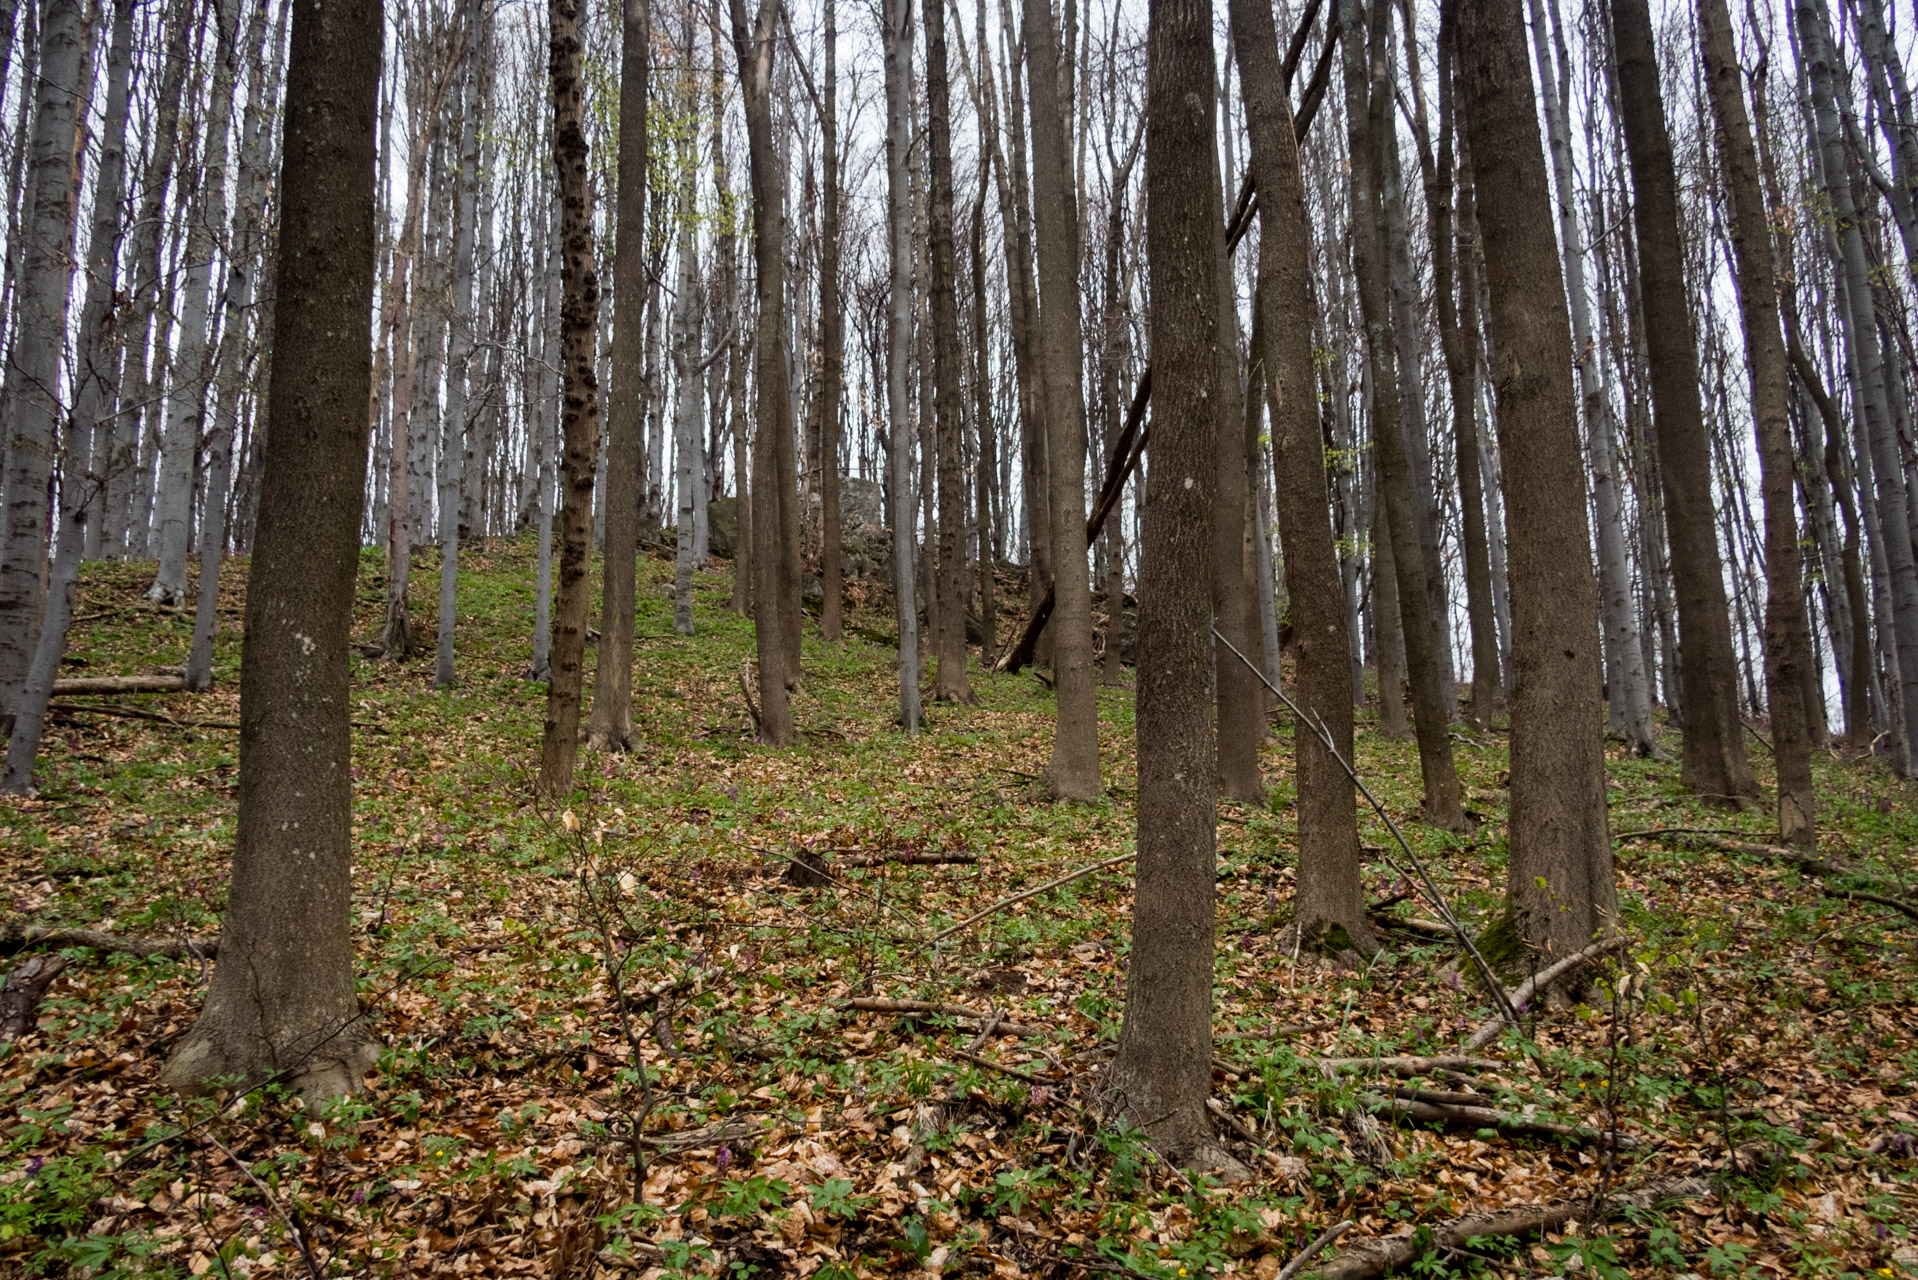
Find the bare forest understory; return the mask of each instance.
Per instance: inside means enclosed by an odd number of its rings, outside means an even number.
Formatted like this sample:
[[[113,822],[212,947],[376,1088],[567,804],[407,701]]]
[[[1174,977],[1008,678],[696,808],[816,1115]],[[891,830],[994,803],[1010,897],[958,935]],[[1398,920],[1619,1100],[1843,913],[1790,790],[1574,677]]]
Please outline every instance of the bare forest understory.
[[[741,689],[752,624],[727,610],[729,574],[697,579],[694,638],[673,635],[670,561],[641,558],[633,753],[583,754],[573,808],[547,812],[530,800],[545,691],[525,678],[534,613],[531,540],[471,545],[460,567],[460,684],[434,692],[431,636],[413,663],[354,659],[354,933],[361,999],[382,1055],[365,1091],[315,1115],[277,1090],[185,1101],[155,1086],[159,1068],[202,1004],[234,840],[241,559],[229,569],[211,693],[59,695],[44,739],[39,794],[2,810],[9,1017],[56,968],[23,1033],[0,1050],[0,1272],[22,1275],[1079,1276],[1433,1275],[1918,1276],[1918,965],[1912,789],[1873,761],[1822,754],[1814,762],[1821,823],[1815,858],[1780,862],[1768,813],[1709,810],[1680,789],[1672,726],[1659,726],[1668,758],[1638,759],[1613,742],[1607,768],[1625,946],[1596,962],[1582,1004],[1520,1003],[1524,1026],[1465,1048],[1494,1008],[1368,814],[1360,821],[1385,952],[1317,960],[1282,946],[1295,873],[1291,724],[1277,721],[1260,755],[1270,808],[1221,805],[1213,1108],[1221,1135],[1256,1178],[1229,1189],[1190,1179],[1103,1118],[1102,1067],[1118,1033],[1127,956],[1136,779],[1131,688],[1100,688],[1102,801],[1054,805],[1043,784],[1055,713],[1042,680],[972,671],[977,706],[930,704],[922,737],[897,732],[891,597],[851,582],[847,642],[830,647],[808,628],[793,750],[755,746]],[[1420,826],[1415,747],[1383,737],[1362,711],[1357,762],[1471,929],[1483,928],[1503,901],[1506,757],[1502,726],[1454,739],[1471,835]],[[144,675],[185,660],[193,616],[144,602],[150,564],[87,564],[64,676]],[[370,646],[383,622],[384,563],[366,553],[353,635]],[[1110,865],[962,924],[1010,896],[1104,861]],[[1297,1272],[1283,1268],[1341,1223],[1347,1231]]]

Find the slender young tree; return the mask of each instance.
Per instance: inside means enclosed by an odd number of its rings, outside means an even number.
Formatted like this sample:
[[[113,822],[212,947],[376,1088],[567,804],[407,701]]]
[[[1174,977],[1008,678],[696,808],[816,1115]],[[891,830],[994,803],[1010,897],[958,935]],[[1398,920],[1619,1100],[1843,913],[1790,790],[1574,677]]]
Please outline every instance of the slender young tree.
[[[279,225],[263,486],[248,588],[242,657],[239,810],[227,912],[205,1005],[162,1072],[161,1083],[190,1092],[230,1076],[254,1084],[275,1073],[303,1092],[311,1105],[357,1088],[375,1056],[355,992],[352,939],[350,634],[367,464],[375,244],[375,140],[383,17],[375,0],[293,5],[279,183]]]
[[[1310,233],[1299,153],[1271,7],[1260,0],[1230,0],[1230,22],[1246,113],[1249,168],[1259,195],[1260,240],[1254,308],[1251,395],[1262,396],[1270,407],[1276,502],[1296,660],[1296,694],[1302,705],[1323,722],[1338,750],[1351,758],[1354,716],[1350,694],[1349,645],[1342,585],[1326,500],[1328,490],[1311,328]],[[1305,726],[1295,726],[1299,869],[1293,922],[1305,942],[1335,950],[1376,951],[1377,940],[1366,918],[1354,790],[1343,766]]]
[[[821,636],[835,644],[843,638],[844,540],[841,506],[840,419],[844,388],[844,305],[841,292],[841,181],[837,97],[837,0],[822,0],[824,67],[819,108],[822,160],[819,303],[820,380],[817,401],[821,519]]]
[[[1788,362],[1781,329],[1769,210],[1761,189],[1756,150],[1742,90],[1730,15],[1723,0],[1698,0],[1698,30],[1720,164],[1730,203],[1729,233],[1732,242],[1761,475],[1765,528],[1766,599],[1764,630],[1765,665],[1778,787],[1777,810],[1780,838],[1790,844],[1811,845],[1816,841],[1809,709],[1804,698],[1804,670],[1812,664],[1796,506],[1796,465],[1789,418]]]
[[[1156,392],[1141,555],[1139,636],[1137,877],[1123,1027],[1106,1085],[1115,1110],[1142,1128],[1170,1160],[1229,1178],[1248,1176],[1214,1136],[1206,1105],[1211,1093],[1216,854],[1213,764],[1211,534],[1220,423],[1216,390],[1221,325],[1217,268],[1224,235],[1214,130],[1216,94],[1210,6],[1205,0],[1151,0],[1148,25],[1145,184],[1150,349]]]
[[[1068,144],[1070,98],[1062,92],[1061,49],[1047,0],[1024,0],[1023,31],[1031,109],[1034,226],[1037,234],[1039,310],[1046,430],[1046,471],[1055,604],[1049,626],[1056,699],[1055,733],[1048,776],[1055,797],[1086,801],[1100,794],[1098,714],[1092,656],[1090,584],[1085,535],[1085,452],[1078,218],[1072,184],[1073,164]]]
[[[586,625],[590,606],[589,565],[599,410],[594,343],[599,290],[595,263],[590,181],[581,74],[580,0],[549,0],[549,74],[554,112],[552,141],[561,211],[562,293],[559,354],[563,452],[559,574],[549,661],[551,670],[537,790],[547,800],[557,800],[571,790],[577,751]]]
[[[642,495],[641,448],[647,389],[642,378],[646,279],[645,208],[648,190],[647,111],[650,71],[650,0],[622,0],[618,149],[614,217],[612,371],[608,390],[606,528],[602,559],[602,607],[601,634],[587,744],[593,750],[626,750],[633,745],[632,699],[638,538]],[[690,544],[691,530],[683,530],[679,540]]]
[[[1509,900],[1513,927],[1532,955],[1514,957],[1516,967],[1529,967],[1536,955],[1568,956],[1611,927],[1617,904],[1605,799],[1605,761],[1600,730],[1600,660],[1597,592],[1587,520],[1573,373],[1564,357],[1572,341],[1520,0],[1457,0],[1459,99],[1474,162],[1490,302],[1492,372],[1507,509],[1513,638]]]
[[[1679,621],[1682,731],[1681,778],[1691,790],[1712,802],[1740,806],[1757,794],[1737,708],[1735,660],[1712,500],[1710,443],[1700,399],[1697,350],[1685,282],[1673,156],[1660,89],[1648,0],[1609,0],[1623,128],[1632,176],[1641,304],[1645,324],[1659,468]],[[1490,161],[1474,143],[1473,153],[1482,170]],[[1481,216],[1490,224],[1490,199],[1480,201]]]

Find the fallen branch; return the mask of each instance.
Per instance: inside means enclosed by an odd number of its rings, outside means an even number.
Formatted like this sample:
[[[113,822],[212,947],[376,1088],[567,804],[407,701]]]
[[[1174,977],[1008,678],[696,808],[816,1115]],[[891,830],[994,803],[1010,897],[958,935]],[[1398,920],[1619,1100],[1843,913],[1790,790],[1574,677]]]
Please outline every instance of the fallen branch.
[[[857,997],[848,1001],[845,1006],[858,1011],[913,1017],[946,1016],[982,1023],[995,1016],[987,1011],[959,1004],[867,997]],[[1042,1034],[1045,1029],[1002,1020],[997,1026],[996,1034],[1026,1037]]]
[[[1371,917],[1374,924],[1389,928],[1396,928],[1432,937],[1450,939],[1456,937],[1455,931],[1449,926],[1441,922],[1415,917],[1399,917],[1376,914]]]
[[[54,680],[53,696],[88,694],[185,692],[184,676],[107,676],[103,677],[79,677]]]
[[[837,859],[837,865],[852,867],[867,867],[890,864],[905,865],[977,864],[980,856],[972,851],[953,851],[913,852],[901,851],[897,852],[865,853],[857,854]]]
[[[66,969],[68,963],[62,956],[34,956],[15,968],[8,974],[0,991],[0,1044],[7,1043],[28,1032],[34,1026],[34,1011],[53,981]]]
[[[996,902],[985,909],[934,935],[931,941],[935,943],[962,931],[1000,911],[1052,889],[1082,878],[1100,870],[1131,861],[1137,856],[1133,853],[1127,853],[1096,863]]]
[[[182,720],[160,713],[125,707],[54,702],[48,705],[48,713],[91,714],[115,718],[132,719],[155,722],[182,728],[212,728],[237,731],[241,726],[236,722],[203,720]]]
[[[1484,1058],[1459,1055],[1425,1057],[1405,1055],[1401,1056],[1369,1057],[1316,1058],[1301,1060],[1311,1065],[1336,1070],[1379,1070],[1402,1076],[1414,1076],[1449,1070],[1503,1070],[1504,1064]]]
[[[1048,1083],[1040,1078],[980,1056],[968,1050],[958,1049],[946,1050],[951,1055],[980,1067],[1006,1075],[1036,1086]],[[1005,1034],[1003,1025],[996,1029],[997,1033]]]
[[[1590,945],[1579,952],[1563,958],[1530,978],[1506,998],[1509,1007],[1516,1009],[1547,989],[1564,975],[1603,955],[1623,948],[1629,940],[1623,935],[1612,935]],[[1491,1042],[1508,1022],[1502,1013],[1482,1024],[1467,1041],[1465,1046],[1466,1052],[1475,1052]]]
[[[1844,899],[1855,899],[1889,907],[1903,914],[1914,921],[1918,921],[1918,906],[1896,898],[1869,892],[1856,890],[1846,890],[1823,887],[1822,892],[1827,896]]]
[[[211,958],[217,954],[218,937],[170,939],[129,938],[91,929],[53,929],[40,926],[7,926],[0,933],[0,954],[11,954],[30,946],[87,947],[110,953],[128,954],[140,957]]]
[[[1407,1227],[1391,1235],[1363,1240],[1317,1270],[1320,1280],[1371,1280],[1428,1254],[1464,1247],[1475,1238],[1515,1236],[1556,1229],[1573,1220],[1593,1221],[1593,1203],[1588,1196],[1541,1205],[1523,1206],[1501,1211],[1470,1214],[1436,1223]],[[1688,1177],[1663,1180],[1610,1198],[1600,1209],[1600,1216],[1610,1217],[1625,1209],[1646,1209],[1668,1201],[1701,1198],[1713,1194],[1713,1183],[1709,1177]]]
[[[1329,1228],[1310,1244],[1276,1274],[1273,1280],[1292,1280],[1305,1265],[1356,1224],[1351,1220],[1345,1220]]]
[[[1582,1142],[1605,1142],[1611,1135],[1595,1129],[1540,1120],[1483,1106],[1423,1101],[1411,1098],[1389,1098],[1370,1093],[1361,1099],[1362,1105],[1371,1113],[1396,1122],[1433,1123],[1456,1127],[1479,1129],[1490,1128],[1505,1134],[1551,1136]],[[1617,1135],[1619,1149],[1631,1149],[1639,1145],[1636,1139],[1628,1135]]]

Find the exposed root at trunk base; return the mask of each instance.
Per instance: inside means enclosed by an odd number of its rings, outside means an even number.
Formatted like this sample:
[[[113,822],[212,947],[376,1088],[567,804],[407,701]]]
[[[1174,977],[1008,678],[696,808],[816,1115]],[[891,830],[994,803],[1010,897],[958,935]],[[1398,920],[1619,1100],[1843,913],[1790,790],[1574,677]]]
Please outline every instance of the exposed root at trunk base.
[[[277,1082],[300,1094],[309,1110],[316,1110],[334,1099],[361,1091],[364,1075],[378,1063],[379,1048],[365,1037],[356,1017],[354,1025],[324,1038],[322,1049],[309,1053],[292,1065],[279,1065],[269,1060],[270,1046],[228,1031],[217,1023],[210,1027],[206,1014],[173,1053],[159,1076],[159,1085],[191,1097],[229,1086],[240,1094]],[[226,1044],[228,1038],[244,1044]]]

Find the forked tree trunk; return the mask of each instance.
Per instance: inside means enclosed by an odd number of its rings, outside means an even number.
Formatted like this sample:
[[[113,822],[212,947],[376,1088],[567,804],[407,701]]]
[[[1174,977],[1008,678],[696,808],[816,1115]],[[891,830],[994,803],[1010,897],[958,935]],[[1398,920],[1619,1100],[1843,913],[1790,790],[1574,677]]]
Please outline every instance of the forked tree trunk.
[[[1720,554],[1714,527],[1710,449],[1700,396],[1697,351],[1685,283],[1672,150],[1664,115],[1648,5],[1645,0],[1611,0],[1610,9],[1622,118],[1636,199],[1633,208],[1638,243],[1641,302],[1646,329],[1659,462],[1680,630],[1682,755],[1680,776],[1690,789],[1713,803],[1742,805],[1757,794],[1737,709],[1736,670]],[[1489,217],[1489,199],[1480,206]]]
[[[1572,342],[1519,0],[1458,0],[1458,94],[1474,161],[1490,297],[1494,387],[1507,502],[1513,630],[1509,903],[1517,935],[1536,956],[1563,957],[1583,948],[1617,916],[1617,902],[1605,805],[1605,760],[1599,728],[1600,665],[1597,596],[1587,524],[1574,383],[1564,355]]]
[[[548,801],[557,801],[571,789],[577,751],[585,638],[590,602],[589,568],[595,452],[600,430],[594,343],[598,304],[587,141],[584,133],[578,0],[550,0],[549,74],[554,104],[553,145],[561,213],[562,291],[560,334],[560,376],[563,465],[559,576],[538,789]]]
[[[1204,0],[1153,0],[1147,39],[1146,212],[1150,349],[1157,392],[1141,554],[1139,657],[1137,876],[1123,1027],[1106,1085],[1115,1110],[1144,1130],[1168,1158],[1196,1169],[1243,1178],[1246,1173],[1214,1138],[1206,1108],[1211,1086],[1216,857],[1213,776],[1211,533],[1220,423],[1215,391],[1220,337],[1218,258],[1223,252],[1223,221],[1214,135],[1214,69],[1210,7]]]
[[[774,62],[777,0],[760,0],[757,15],[749,19],[744,0],[730,0],[732,32],[747,122],[753,215],[756,306],[755,344],[758,422],[754,443],[754,606],[761,736],[773,746],[790,746],[795,736],[787,695],[789,681],[798,680],[797,582],[790,571],[798,533],[793,407],[789,389],[785,287],[785,223],[782,169],[774,149],[771,71]]]
[[[1765,564],[1767,587],[1764,628],[1765,663],[1777,777],[1779,834],[1785,843],[1811,845],[1816,841],[1809,712],[1804,695],[1804,673],[1812,662],[1803,591],[1803,571],[1795,497],[1795,461],[1789,421],[1787,358],[1781,329],[1768,208],[1762,194],[1754,143],[1741,85],[1731,20],[1723,0],[1698,0],[1699,37],[1722,171],[1730,201],[1729,231],[1735,257],[1765,515]]]
[[[593,750],[626,750],[633,745],[632,699],[637,563],[642,479],[641,438],[644,428],[643,346],[647,251],[644,220],[649,178],[647,166],[650,0],[622,0],[618,149],[614,218],[612,369],[607,408],[606,534],[602,557],[602,622],[587,745]],[[688,544],[691,530],[681,529],[678,541]]]
[[[1338,751],[1350,758],[1353,742],[1353,704],[1350,694],[1349,649],[1342,581],[1327,508],[1327,480],[1309,316],[1311,247],[1300,160],[1271,7],[1260,0],[1231,0],[1230,17],[1245,106],[1250,169],[1260,199],[1260,239],[1249,393],[1269,403],[1277,510],[1296,663],[1295,689],[1298,703],[1324,725]],[[1378,943],[1366,918],[1354,790],[1342,766],[1305,725],[1294,724],[1299,852],[1293,924],[1307,945],[1375,951]]]
[[[352,940],[350,631],[366,477],[375,237],[375,137],[383,19],[374,0],[293,6],[280,181],[280,218],[264,479],[246,603],[246,641],[242,654],[239,811],[228,906],[205,1006],[161,1073],[161,1083],[192,1092],[220,1078],[239,1077],[248,1088],[276,1075],[304,1093],[310,1106],[356,1088],[375,1056],[355,990]]]
[[[1047,0],[1024,0],[1024,34],[1030,94],[1035,226],[1037,235],[1041,341],[1047,451],[1046,471],[1055,605],[1049,625],[1057,712],[1048,780],[1055,797],[1086,801],[1100,794],[1098,707],[1092,662],[1090,587],[1084,534],[1086,433],[1083,408],[1082,327],[1078,277],[1079,251],[1065,105],[1059,82],[1059,46]]]

